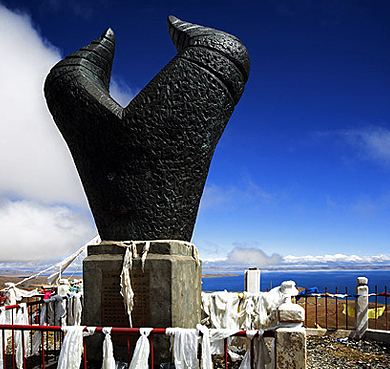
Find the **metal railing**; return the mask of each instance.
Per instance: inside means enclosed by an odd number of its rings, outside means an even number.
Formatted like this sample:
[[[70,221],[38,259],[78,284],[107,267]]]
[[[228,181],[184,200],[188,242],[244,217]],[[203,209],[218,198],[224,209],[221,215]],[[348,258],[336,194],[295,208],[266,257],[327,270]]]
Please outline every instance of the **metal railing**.
[[[304,294],[296,296],[297,303],[304,307],[305,313],[305,321],[304,323],[307,328],[323,328],[332,330],[343,329],[354,329],[355,325],[354,313],[355,311],[355,299],[357,295],[348,293],[348,286],[344,288],[345,293],[341,293],[338,287],[335,288],[335,293],[329,293],[327,287],[325,287],[325,293],[307,293],[307,287]],[[369,327],[373,329],[389,330],[388,300],[389,296],[386,285],[383,292],[378,292],[378,288],[376,284],[374,293],[368,294],[369,302],[368,308],[372,311],[369,316]],[[379,314],[380,309],[384,309],[383,314]]]
[[[49,344],[49,336],[56,338],[56,333],[59,333],[60,339],[57,343],[61,345],[64,335],[60,326],[24,325],[0,325],[0,330],[2,333],[2,341],[3,365],[3,369],[10,367],[12,362],[12,368],[15,369],[15,331],[30,331],[30,341],[33,332],[42,331],[41,339],[40,362],[40,366],[45,369],[47,363],[51,356],[57,361],[60,353],[55,342],[50,351]],[[111,336],[120,335],[125,335],[127,338],[127,365],[131,360],[131,353],[130,336],[140,336],[140,328],[135,328],[113,327],[111,330]],[[150,353],[149,362],[150,368],[154,368],[155,361],[154,356],[154,350],[153,337],[157,335],[165,335],[167,329],[153,328],[148,338],[150,343]],[[224,368],[228,369],[228,352],[227,337],[224,340]],[[23,356],[23,367],[28,369],[30,364],[26,354],[25,343],[22,338],[23,348],[22,346]],[[84,369],[88,369],[87,352],[87,347],[84,338],[83,340],[84,351],[82,361]],[[274,337],[275,330],[265,330],[262,337]],[[5,331],[11,330],[12,334],[9,343],[5,342]],[[246,337],[246,331],[243,330],[231,335],[237,337]],[[103,327],[95,327],[95,334],[103,333]],[[202,360],[200,349],[197,353],[199,362],[199,367]],[[251,368],[253,369],[255,365],[253,359],[254,355],[251,355]],[[248,349],[253,350],[253,338]],[[84,331],[89,330],[85,326]],[[203,334],[199,332],[200,337]],[[51,350],[51,355],[48,355]]]
[[[28,311],[28,316],[29,324],[39,324],[40,320],[40,316],[41,308],[44,304],[50,304],[56,301],[52,298],[46,299],[42,299],[42,296],[35,296],[28,299],[26,303]],[[75,303],[71,296],[63,296],[62,299],[68,301],[69,299],[70,304],[67,303],[65,307],[66,324],[69,325],[72,323],[69,320],[70,316],[75,316]],[[14,305],[7,305],[3,306],[5,310],[16,310],[22,306],[19,303]],[[54,322],[56,319],[56,312],[54,308],[53,312],[54,316],[53,315]],[[48,324],[48,315],[44,323]],[[68,314],[71,312],[73,314]]]

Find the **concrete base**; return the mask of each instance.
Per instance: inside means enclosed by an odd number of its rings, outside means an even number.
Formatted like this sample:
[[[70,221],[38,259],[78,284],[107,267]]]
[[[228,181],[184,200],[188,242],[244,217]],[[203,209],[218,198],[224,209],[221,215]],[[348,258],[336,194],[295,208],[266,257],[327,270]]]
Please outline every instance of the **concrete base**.
[[[367,331],[365,333],[364,338],[372,339],[377,341],[382,342],[390,343],[390,332],[385,330],[379,330],[367,329]]]
[[[201,266],[198,266],[192,255],[192,248],[188,245],[178,242],[151,242],[150,249],[146,259],[144,272],[142,271],[140,259],[133,260],[133,267],[131,271],[131,281],[134,294],[134,306],[132,315],[133,327],[143,327],[164,328],[171,327],[194,328],[200,321],[201,307]],[[96,326],[129,327],[129,322],[120,291],[120,278],[125,248],[113,242],[102,242],[99,246],[88,246],[88,255],[83,264],[84,288],[84,307],[83,324],[89,326]],[[165,336],[155,336],[153,340],[154,344],[155,364],[172,361],[169,349],[170,345],[169,338]],[[86,339],[88,360],[95,361],[101,361],[103,336],[96,334]],[[113,337],[115,359],[127,362],[127,338]],[[134,337],[129,341],[133,351],[137,337]],[[137,248],[141,256],[143,244],[139,244]]]
[[[356,336],[356,331],[354,330],[337,329],[327,330],[323,328],[318,328],[320,329],[314,328],[306,328],[306,335],[309,336],[319,336],[317,337],[326,336],[324,335],[329,336],[335,339],[344,338],[348,337],[349,338],[355,338]]]

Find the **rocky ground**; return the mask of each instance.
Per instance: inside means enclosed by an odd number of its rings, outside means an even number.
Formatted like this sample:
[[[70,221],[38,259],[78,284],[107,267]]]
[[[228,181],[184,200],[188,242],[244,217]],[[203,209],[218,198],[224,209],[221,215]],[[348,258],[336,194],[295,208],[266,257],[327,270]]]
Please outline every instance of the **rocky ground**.
[[[390,345],[385,343],[369,340],[338,339],[330,336],[312,337],[307,338],[307,369],[340,369],[353,368],[358,369],[375,368],[379,369],[390,368]],[[216,355],[213,357],[214,369],[224,369],[224,361],[222,356]],[[228,361],[228,369],[239,369],[240,362],[232,362]]]
[[[307,344],[307,369],[313,369],[360,368],[390,368],[390,345],[385,343],[369,340],[338,339],[327,336],[321,337],[308,337]]]

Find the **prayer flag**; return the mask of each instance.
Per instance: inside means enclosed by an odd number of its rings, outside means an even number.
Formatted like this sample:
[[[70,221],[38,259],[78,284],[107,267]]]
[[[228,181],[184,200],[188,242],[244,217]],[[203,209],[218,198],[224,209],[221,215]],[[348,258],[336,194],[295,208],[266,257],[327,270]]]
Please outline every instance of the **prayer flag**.
[[[375,319],[375,317],[380,318],[378,317],[382,316],[386,308],[386,306],[380,306],[382,307],[368,309],[368,319]],[[348,306],[348,316],[351,317],[355,317],[356,314],[355,309],[354,307],[350,306]],[[347,308],[346,304],[343,304],[343,310],[342,312],[345,316],[347,313]]]

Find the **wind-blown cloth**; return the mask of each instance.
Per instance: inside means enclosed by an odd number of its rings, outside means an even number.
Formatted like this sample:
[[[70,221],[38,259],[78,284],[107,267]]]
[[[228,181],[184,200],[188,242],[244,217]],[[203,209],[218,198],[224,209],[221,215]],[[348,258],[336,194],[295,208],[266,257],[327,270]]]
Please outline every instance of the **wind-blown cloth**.
[[[221,291],[210,293],[202,292],[202,309],[205,316],[201,323],[211,328],[222,329],[242,330],[265,329],[277,324],[277,308],[283,303],[290,300],[292,296],[296,295],[299,291],[294,287],[295,283],[291,281],[286,281],[280,286],[274,288],[268,292],[248,293],[250,292],[237,293],[225,291]]]
[[[131,284],[131,270],[133,267],[133,260],[141,260],[142,270],[143,272],[145,269],[145,264],[147,256],[150,250],[151,243],[178,243],[186,246],[191,250],[192,256],[198,267],[200,263],[198,252],[196,246],[189,242],[178,240],[153,240],[151,241],[138,241],[104,242],[101,244],[114,244],[125,248],[125,250],[120,278],[120,285],[121,289],[120,291],[129,320],[129,326],[132,327],[132,316],[131,316],[134,305],[134,293]],[[137,250],[137,245],[144,244],[141,256],[139,254]]]
[[[62,344],[57,369],[79,369],[81,363],[83,348],[83,337],[92,335],[95,331],[95,327],[89,327],[88,331],[84,332],[85,327],[81,326],[67,326],[60,329],[66,333],[64,340]]]

